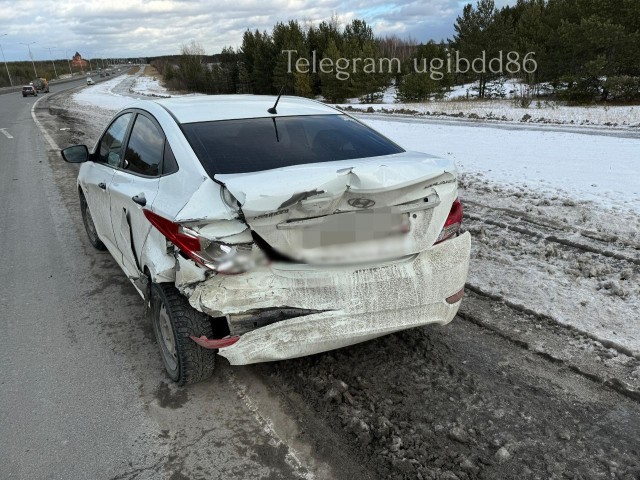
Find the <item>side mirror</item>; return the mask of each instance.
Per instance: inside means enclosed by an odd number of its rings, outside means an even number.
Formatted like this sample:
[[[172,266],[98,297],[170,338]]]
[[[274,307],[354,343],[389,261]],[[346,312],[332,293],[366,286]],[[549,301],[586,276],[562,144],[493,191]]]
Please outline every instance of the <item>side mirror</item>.
[[[62,150],[61,153],[64,160],[69,163],[82,163],[86,162],[89,158],[89,154],[88,149],[86,145],[76,145],[69,147]]]

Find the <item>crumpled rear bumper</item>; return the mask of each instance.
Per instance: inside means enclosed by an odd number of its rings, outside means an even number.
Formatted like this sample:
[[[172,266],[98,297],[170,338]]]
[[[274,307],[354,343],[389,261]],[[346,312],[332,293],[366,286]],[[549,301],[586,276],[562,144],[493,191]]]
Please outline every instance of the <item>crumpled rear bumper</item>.
[[[296,265],[278,265],[235,276],[218,275],[198,284],[185,292],[195,309],[217,316],[238,314],[253,310],[277,307],[316,310],[321,312],[277,322],[246,333],[234,344],[219,350],[219,354],[227,358],[231,364],[246,364],[300,357],[354,344],[398,331],[432,323],[446,324],[454,318],[460,303],[449,304],[444,300],[463,289],[467,277],[470,254],[470,234],[466,233],[444,242],[410,259],[367,268],[318,268]]]

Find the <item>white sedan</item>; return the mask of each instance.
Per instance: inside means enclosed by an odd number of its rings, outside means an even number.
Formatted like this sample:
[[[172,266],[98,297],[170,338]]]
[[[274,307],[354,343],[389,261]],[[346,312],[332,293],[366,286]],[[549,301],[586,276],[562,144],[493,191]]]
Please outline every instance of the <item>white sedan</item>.
[[[460,304],[467,275],[470,252],[470,234],[460,232],[463,208],[457,198],[457,171],[453,163],[424,153],[409,152],[345,113],[318,102],[294,97],[248,96],[179,97],[138,103],[116,114],[91,152],[84,144],[62,150],[65,161],[82,164],[77,183],[82,215],[90,243],[98,249],[109,251],[148,305],[168,376],[180,384],[199,381],[212,375],[216,352],[236,365],[293,358],[347,346],[397,331],[432,323],[446,324],[454,318]]]

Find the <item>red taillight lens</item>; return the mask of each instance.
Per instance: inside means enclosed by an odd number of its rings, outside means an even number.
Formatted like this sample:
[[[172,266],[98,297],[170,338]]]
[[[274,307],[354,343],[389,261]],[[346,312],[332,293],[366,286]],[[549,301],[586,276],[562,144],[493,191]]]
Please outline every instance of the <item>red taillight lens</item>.
[[[197,253],[201,250],[201,246],[199,238],[185,233],[181,231],[181,225],[173,222],[147,209],[143,209],[144,214],[151,224],[157,228],[164,236],[183,252],[199,264],[204,265],[204,263]]]
[[[241,273],[253,267],[255,260],[252,255],[252,243],[244,243],[231,245],[208,239],[199,235],[197,227],[189,227],[171,221],[147,209],[143,209],[145,216],[151,224],[182,252],[197,263],[202,266],[221,273],[230,274]]]
[[[435,243],[439,243],[443,241],[451,238],[457,235],[461,227],[463,216],[463,208],[461,203],[457,197],[452,206],[450,212],[445,222],[444,226]]]

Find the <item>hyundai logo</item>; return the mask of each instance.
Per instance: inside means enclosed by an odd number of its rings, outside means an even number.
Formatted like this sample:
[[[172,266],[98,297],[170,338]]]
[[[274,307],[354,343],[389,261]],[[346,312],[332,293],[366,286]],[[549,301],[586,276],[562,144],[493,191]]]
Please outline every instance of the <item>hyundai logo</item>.
[[[353,207],[360,208],[369,208],[375,205],[375,201],[369,199],[363,198],[355,198],[348,200],[348,204]]]

